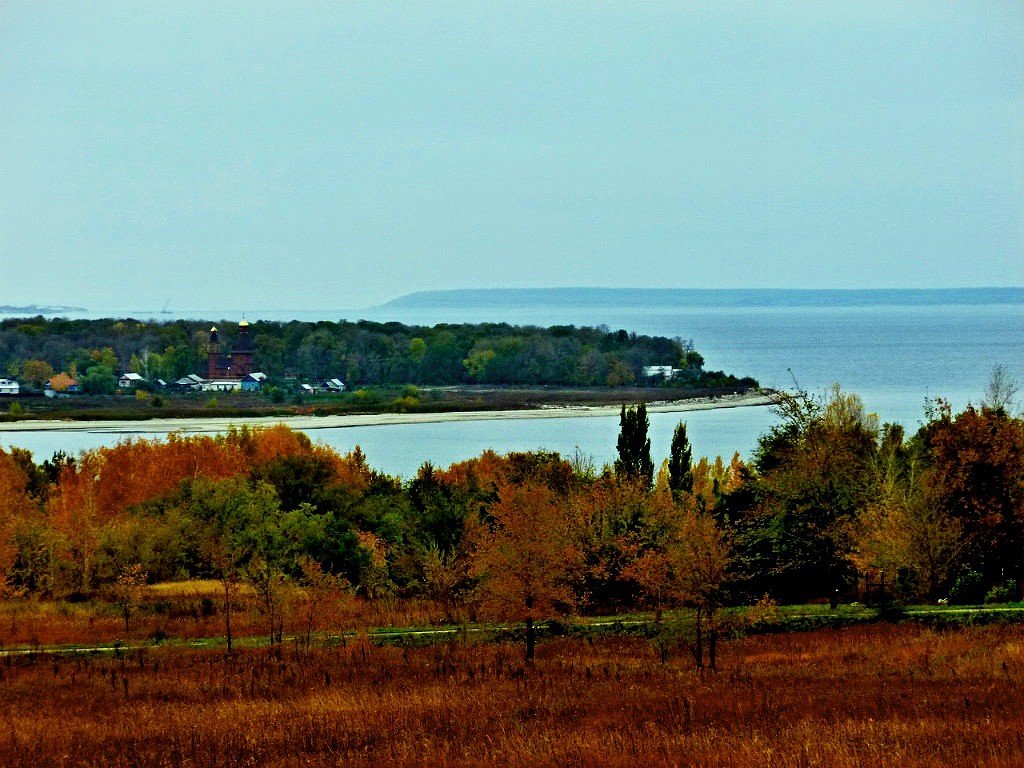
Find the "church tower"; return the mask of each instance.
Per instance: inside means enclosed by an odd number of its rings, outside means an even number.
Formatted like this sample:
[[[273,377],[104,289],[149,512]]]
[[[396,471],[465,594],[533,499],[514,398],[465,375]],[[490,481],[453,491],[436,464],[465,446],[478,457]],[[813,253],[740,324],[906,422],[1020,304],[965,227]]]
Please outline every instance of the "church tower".
[[[250,323],[244,319],[238,324],[238,335],[230,354],[231,364],[231,377],[243,378],[254,371],[254,345],[250,335]]]
[[[218,329],[214,325],[210,330],[208,342],[206,346],[207,358],[207,379],[213,379],[218,378],[218,365],[220,361],[221,353],[221,346],[219,340]]]

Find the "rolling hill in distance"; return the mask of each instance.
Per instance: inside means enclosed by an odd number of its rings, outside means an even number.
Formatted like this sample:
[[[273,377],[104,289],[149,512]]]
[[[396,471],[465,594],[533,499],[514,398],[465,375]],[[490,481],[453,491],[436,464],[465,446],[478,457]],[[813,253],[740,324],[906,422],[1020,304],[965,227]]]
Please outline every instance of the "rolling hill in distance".
[[[718,307],[880,306],[920,306],[1024,304],[1024,287],[947,288],[943,289],[662,289],[568,287],[564,288],[517,288],[436,290],[420,291],[404,295],[384,304],[379,308],[412,309],[421,308],[517,306],[522,307],[558,305],[564,307],[586,307],[608,305],[631,307],[676,305]]]

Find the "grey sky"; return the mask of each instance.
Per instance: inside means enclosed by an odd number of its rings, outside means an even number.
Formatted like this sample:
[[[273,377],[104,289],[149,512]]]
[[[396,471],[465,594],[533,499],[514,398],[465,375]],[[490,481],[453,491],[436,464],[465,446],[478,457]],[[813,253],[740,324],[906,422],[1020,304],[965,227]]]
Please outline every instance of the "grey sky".
[[[359,307],[418,289],[503,286],[812,287],[922,287],[1024,284],[1024,5],[1019,2],[695,3],[410,3],[7,2],[0,2],[0,303],[69,303],[97,309],[149,307]]]

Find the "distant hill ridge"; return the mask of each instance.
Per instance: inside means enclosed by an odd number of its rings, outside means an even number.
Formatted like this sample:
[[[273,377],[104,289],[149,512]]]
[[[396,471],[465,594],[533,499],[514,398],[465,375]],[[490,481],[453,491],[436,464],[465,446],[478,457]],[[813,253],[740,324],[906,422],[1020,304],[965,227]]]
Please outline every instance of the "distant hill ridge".
[[[26,315],[53,314],[65,312],[83,312],[87,310],[82,307],[78,307],[59,305],[46,305],[30,304],[28,305],[0,305],[0,314],[15,314]]]
[[[604,288],[484,289],[463,289],[420,291],[405,295],[386,303],[382,307],[407,308],[433,308],[479,306],[632,306],[658,306],[675,305],[719,307],[882,306],[988,305],[1024,303],[1024,287],[990,287],[986,288],[913,289],[660,289]]]

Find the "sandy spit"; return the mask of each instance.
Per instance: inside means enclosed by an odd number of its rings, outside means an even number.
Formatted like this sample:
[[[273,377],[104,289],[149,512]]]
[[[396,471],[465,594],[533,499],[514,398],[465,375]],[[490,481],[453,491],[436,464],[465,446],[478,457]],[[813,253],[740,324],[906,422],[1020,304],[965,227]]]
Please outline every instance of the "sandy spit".
[[[257,417],[152,419],[141,421],[122,420],[100,421],[40,420],[0,423],[0,432],[79,431],[98,433],[148,434],[183,433],[221,433],[232,427],[283,425],[303,431],[327,428],[361,427],[387,425],[511,419],[592,417],[617,415],[621,410],[619,405],[580,406],[547,406],[531,409],[432,413],[390,413],[317,416],[281,416]],[[676,412],[771,405],[774,401],[769,393],[748,393],[714,398],[695,398],[647,403],[648,412]]]

